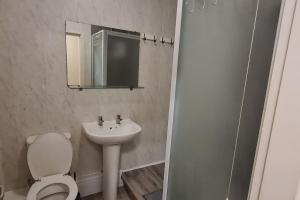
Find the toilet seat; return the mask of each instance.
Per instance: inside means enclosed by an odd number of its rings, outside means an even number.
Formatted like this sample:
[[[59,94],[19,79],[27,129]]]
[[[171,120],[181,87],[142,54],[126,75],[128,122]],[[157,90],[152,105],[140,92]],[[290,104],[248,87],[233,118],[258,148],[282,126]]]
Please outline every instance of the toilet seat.
[[[54,184],[62,184],[66,186],[67,186],[69,193],[67,198],[65,199],[68,200],[73,200],[76,198],[78,191],[77,185],[73,178],[71,176],[59,174],[60,175],[54,175],[46,177],[41,178],[40,181],[36,181],[31,187],[27,195],[26,200],[36,200],[39,193],[40,192],[45,188]]]
[[[37,198],[43,198],[48,196],[57,194],[62,193],[69,192],[68,196],[65,200],[73,200],[77,197],[78,191],[77,184],[71,176],[66,175],[70,171],[72,160],[73,152],[72,145],[70,141],[70,135],[64,135],[56,133],[49,133],[41,135],[27,138],[28,149],[27,154],[27,161],[31,174],[35,181],[35,182],[31,187],[27,195],[26,200],[37,200]],[[68,187],[67,191],[65,187]]]

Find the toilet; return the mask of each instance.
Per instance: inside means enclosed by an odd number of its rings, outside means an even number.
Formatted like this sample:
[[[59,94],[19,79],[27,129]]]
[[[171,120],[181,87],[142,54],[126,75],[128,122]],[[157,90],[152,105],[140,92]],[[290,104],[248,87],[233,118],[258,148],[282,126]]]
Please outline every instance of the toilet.
[[[73,152],[72,145],[70,141],[71,136],[70,133],[59,134],[57,133],[48,133],[42,135],[36,136],[32,136],[28,137],[26,142],[28,146],[27,159],[28,164],[31,174],[35,181],[35,183],[31,186],[27,195],[26,200],[75,200],[78,193],[78,189],[77,185],[75,181],[72,177],[68,175],[71,167]]]

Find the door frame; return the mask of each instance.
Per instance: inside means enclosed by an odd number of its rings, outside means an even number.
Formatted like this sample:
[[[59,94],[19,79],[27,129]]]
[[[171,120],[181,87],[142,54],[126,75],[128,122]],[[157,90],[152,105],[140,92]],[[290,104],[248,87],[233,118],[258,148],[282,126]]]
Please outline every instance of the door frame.
[[[278,23],[276,40],[274,46],[273,55],[265,101],[260,130],[256,151],[251,180],[249,189],[248,200],[258,200],[260,192],[261,185],[263,178],[264,171],[270,140],[278,97],[280,90],[281,82],[289,41],[297,0],[283,0],[281,10],[280,17]],[[168,185],[170,161],[172,140],[174,108],[175,102],[176,86],[179,51],[181,28],[182,11],[184,0],[178,0],[176,17],[175,38],[173,57],[172,74],[169,110],[167,135],[166,150],[165,165],[163,189],[163,200],[167,200]]]
[[[181,25],[183,2],[185,0],[178,0],[177,5],[177,9],[176,18],[174,46],[173,57],[172,71],[171,86],[170,94],[169,113],[168,118],[167,137],[166,146],[165,167],[164,173],[163,192],[163,200],[166,200],[167,198],[168,185],[169,169],[170,164],[171,148],[172,139],[173,125],[174,108],[175,102],[176,85],[177,77],[178,61],[179,53],[179,48],[181,32]]]

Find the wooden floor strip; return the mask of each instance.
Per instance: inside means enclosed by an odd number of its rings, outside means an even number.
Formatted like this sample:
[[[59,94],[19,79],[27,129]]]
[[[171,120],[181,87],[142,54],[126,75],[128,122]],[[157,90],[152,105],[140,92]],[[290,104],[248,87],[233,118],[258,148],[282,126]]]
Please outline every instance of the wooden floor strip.
[[[124,183],[124,185],[126,189],[131,195],[133,199],[140,200],[144,200],[144,199],[143,195],[154,192],[163,188],[164,165],[165,164],[157,164],[159,165],[155,165],[139,169],[133,170],[128,172],[124,172],[122,175],[122,179]]]
[[[122,187],[118,189],[118,195],[117,200],[132,200],[132,198],[128,195],[126,190],[124,190],[126,189]],[[82,200],[103,200],[103,198],[102,193],[97,193],[99,194],[92,195],[82,198]]]

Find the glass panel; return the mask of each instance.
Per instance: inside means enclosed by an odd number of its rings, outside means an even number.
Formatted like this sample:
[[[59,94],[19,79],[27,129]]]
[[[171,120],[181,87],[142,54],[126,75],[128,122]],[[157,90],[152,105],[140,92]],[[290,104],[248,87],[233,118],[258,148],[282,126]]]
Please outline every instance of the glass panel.
[[[243,112],[241,118],[241,122],[238,136],[236,153],[232,180],[230,190],[230,200],[246,200],[248,195],[249,187],[258,138],[265,97],[272,57],[275,40],[278,21],[281,5],[281,0],[261,0],[258,12],[256,30],[254,35],[253,48],[245,93],[245,97],[243,105]]]
[[[168,196],[167,200],[226,200],[232,165],[235,142],[246,74],[257,1],[253,0],[228,0],[226,1],[206,1],[205,7],[197,1],[194,7],[192,1],[184,6],[183,10],[177,84],[171,153]]]

